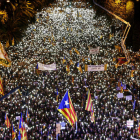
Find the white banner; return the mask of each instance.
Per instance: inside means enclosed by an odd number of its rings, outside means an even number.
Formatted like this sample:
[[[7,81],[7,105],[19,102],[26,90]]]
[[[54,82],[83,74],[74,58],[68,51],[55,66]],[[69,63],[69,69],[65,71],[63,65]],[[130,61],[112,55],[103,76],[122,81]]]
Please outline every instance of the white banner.
[[[88,67],[87,66],[87,71],[104,71],[104,65],[87,65]]]
[[[138,139],[137,139],[133,137],[132,138],[132,134],[130,138],[132,139],[130,140],[140,140]]]
[[[118,93],[117,96],[119,98],[123,98],[123,93]]]
[[[133,127],[134,121],[132,120],[127,120],[127,127],[131,127],[129,128]]]
[[[89,54],[95,54],[99,53],[99,47],[95,48],[90,49]]]
[[[126,96],[126,100],[129,100],[127,101],[132,100],[132,95],[128,95],[130,96]]]
[[[38,62],[38,70],[43,70],[41,71],[50,70],[56,70],[56,64],[52,63],[54,64],[46,65]]]
[[[20,116],[16,116],[16,120],[20,120]]]

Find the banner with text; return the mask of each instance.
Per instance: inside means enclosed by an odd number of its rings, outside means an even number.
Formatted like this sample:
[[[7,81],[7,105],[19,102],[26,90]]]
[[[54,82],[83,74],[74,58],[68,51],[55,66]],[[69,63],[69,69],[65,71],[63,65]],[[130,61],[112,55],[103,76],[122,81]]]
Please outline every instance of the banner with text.
[[[127,127],[131,127],[129,128],[133,127],[134,123],[134,121],[132,120],[127,120]]]
[[[50,70],[56,70],[56,64],[52,63],[54,64],[46,65],[38,62],[38,70],[43,70],[41,71]]]
[[[105,71],[106,69],[105,70],[105,65],[85,65],[85,71]]]
[[[95,54],[99,53],[99,47],[95,48],[91,48],[89,51],[89,54]]]

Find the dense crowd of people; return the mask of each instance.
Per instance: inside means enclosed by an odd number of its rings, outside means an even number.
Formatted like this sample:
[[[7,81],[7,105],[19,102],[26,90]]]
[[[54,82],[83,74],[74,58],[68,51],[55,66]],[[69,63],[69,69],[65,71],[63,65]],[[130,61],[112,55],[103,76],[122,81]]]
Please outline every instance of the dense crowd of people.
[[[94,18],[95,12],[92,8],[87,9],[81,8],[76,8],[73,3],[65,2],[59,2],[55,5],[51,5],[51,7],[43,10],[36,15],[36,20],[35,24],[28,27],[26,33],[27,36],[16,46],[10,46],[7,51],[12,61],[12,66],[8,68],[1,67],[1,74],[3,81],[3,85],[4,93],[7,94],[13,89],[19,86],[21,88],[0,102],[0,126],[1,128],[0,139],[11,139],[11,128],[6,128],[4,115],[7,114],[11,124],[13,123],[18,137],[18,127],[19,121],[18,117],[22,112],[29,140],[39,140],[56,139],[56,123],[65,122],[65,129],[62,130],[57,139],[63,140],[72,139],[86,139],[103,140],[107,139],[116,140],[130,140],[132,137],[138,139],[138,125],[140,110],[139,111],[140,105],[140,52],[133,52],[131,48],[127,50],[129,54],[130,58],[129,64],[116,67],[115,66],[118,57],[124,57],[123,52],[117,50],[113,45],[120,45],[123,24],[119,21],[113,19],[113,24],[115,27],[115,32],[114,36],[111,36],[111,26],[103,15],[97,19]],[[78,120],[77,123],[77,132],[75,126],[71,127],[64,116],[57,111],[57,109],[67,89],[69,91],[75,111],[76,111]],[[89,112],[85,111],[85,106],[87,98],[87,87],[90,91],[94,106],[95,122],[91,122]],[[58,69],[54,71],[39,71],[36,74],[36,68],[37,62],[48,64],[56,63]],[[103,64],[107,64],[107,70],[90,72],[85,71],[85,65],[100,65]],[[124,84],[123,98],[118,98],[117,95],[121,90],[119,85],[121,81],[123,86]],[[98,54],[89,54],[89,49],[100,46]],[[127,120],[134,120],[134,125],[132,128],[128,128],[126,124]],[[26,111],[28,107],[30,117],[28,121],[26,121]],[[77,68],[77,63],[79,63],[83,72],[79,72]],[[125,96],[132,95],[132,100],[126,100]],[[66,66],[69,65],[70,73],[66,72]],[[134,100],[136,101],[134,110],[133,108]],[[57,101],[57,89],[59,97]],[[133,76],[130,74],[134,69]],[[66,61],[63,63],[64,56]],[[72,60],[73,64],[69,62]]]

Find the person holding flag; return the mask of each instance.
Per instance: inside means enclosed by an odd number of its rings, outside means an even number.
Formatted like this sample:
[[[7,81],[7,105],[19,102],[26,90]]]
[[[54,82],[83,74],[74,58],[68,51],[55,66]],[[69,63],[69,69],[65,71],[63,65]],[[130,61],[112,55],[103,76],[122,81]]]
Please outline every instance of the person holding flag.
[[[14,140],[16,138],[16,134],[13,124],[12,127],[13,125],[12,130],[12,140]]]
[[[6,113],[5,115],[5,123],[8,129],[9,128],[10,128],[11,125],[8,117]]]
[[[65,118],[66,116],[66,118],[72,127],[74,125],[77,120],[77,116],[74,109],[70,96],[69,92],[67,90],[58,108],[58,111],[64,115]]]

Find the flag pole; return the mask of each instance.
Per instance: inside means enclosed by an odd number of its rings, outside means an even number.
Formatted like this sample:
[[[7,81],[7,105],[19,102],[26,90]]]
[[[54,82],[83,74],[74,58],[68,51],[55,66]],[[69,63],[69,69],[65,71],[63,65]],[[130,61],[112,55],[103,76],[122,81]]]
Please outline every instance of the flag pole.
[[[12,127],[13,123],[11,123],[11,140],[12,138]]]
[[[77,120],[76,122],[76,134],[77,132]],[[76,115],[77,117],[77,112]]]

